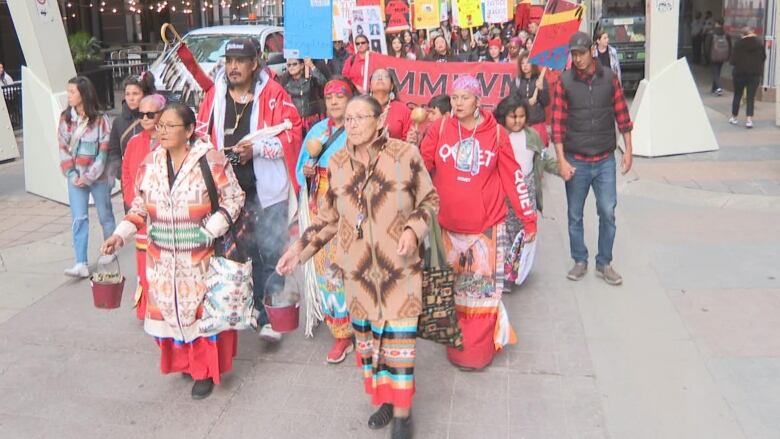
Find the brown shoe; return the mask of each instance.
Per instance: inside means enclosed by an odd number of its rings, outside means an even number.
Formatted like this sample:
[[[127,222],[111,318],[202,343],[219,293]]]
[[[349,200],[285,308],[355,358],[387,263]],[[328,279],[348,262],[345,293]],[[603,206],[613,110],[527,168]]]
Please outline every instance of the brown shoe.
[[[621,275],[615,271],[611,265],[607,265],[602,267],[596,266],[596,275],[601,278],[605,280],[605,282],[611,285],[617,286],[622,284],[623,280]]]
[[[567,279],[574,281],[579,281],[584,277],[587,272],[587,262],[576,262],[572,269],[567,273]]]

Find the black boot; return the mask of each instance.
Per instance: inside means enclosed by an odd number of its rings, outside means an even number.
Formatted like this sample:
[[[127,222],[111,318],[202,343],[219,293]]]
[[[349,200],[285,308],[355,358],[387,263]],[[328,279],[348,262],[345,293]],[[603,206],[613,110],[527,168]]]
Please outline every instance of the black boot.
[[[212,392],[214,387],[214,383],[212,378],[207,378],[202,380],[195,380],[192,388],[191,395],[194,400],[199,400],[207,398]]]
[[[392,439],[412,439],[412,425],[411,412],[408,417],[400,418],[393,418],[392,433]]]
[[[393,404],[386,403],[381,405],[379,409],[369,417],[368,424],[369,428],[374,429],[374,430],[383,428],[387,426],[393,418]]]

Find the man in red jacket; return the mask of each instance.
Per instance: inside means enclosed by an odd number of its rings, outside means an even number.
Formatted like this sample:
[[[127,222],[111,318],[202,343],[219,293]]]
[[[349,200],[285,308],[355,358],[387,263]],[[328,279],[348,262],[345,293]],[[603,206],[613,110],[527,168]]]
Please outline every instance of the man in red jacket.
[[[288,201],[291,185],[297,193],[297,181],[288,177],[294,175],[302,137],[302,122],[291,99],[282,86],[272,79],[259,63],[256,44],[248,39],[238,38],[228,41],[225,51],[225,70],[215,78],[215,85],[208,92],[199,110],[198,121],[218,150],[222,150],[231,161],[237,178],[246,195],[245,207],[252,216],[255,242],[247,246],[252,254],[255,310],[253,321],[260,329],[260,336],[265,340],[275,342],[281,340],[281,334],[272,330],[263,306],[264,293],[268,280],[275,271],[275,266],[288,240]],[[246,136],[261,129],[281,124],[288,120],[293,126],[274,137],[246,141]]]

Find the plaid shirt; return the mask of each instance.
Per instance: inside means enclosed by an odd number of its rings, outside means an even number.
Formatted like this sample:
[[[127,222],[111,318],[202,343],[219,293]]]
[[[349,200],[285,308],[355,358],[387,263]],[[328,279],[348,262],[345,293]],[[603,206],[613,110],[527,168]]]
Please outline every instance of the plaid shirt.
[[[554,91],[552,105],[552,138],[554,143],[563,143],[566,133],[569,105],[562,82],[560,79],[556,84]],[[627,103],[620,83],[616,76],[613,76],[613,107],[618,128],[621,133],[626,133],[632,131],[633,125],[631,120]],[[575,69],[575,73],[579,78],[587,83],[591,83],[596,71],[596,61],[592,66],[592,70],[588,72],[582,72]]]

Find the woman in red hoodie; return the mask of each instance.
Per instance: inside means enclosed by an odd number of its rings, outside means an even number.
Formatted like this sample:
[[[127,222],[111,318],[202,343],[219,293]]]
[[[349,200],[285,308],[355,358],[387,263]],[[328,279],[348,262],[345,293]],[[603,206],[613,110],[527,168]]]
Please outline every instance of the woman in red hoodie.
[[[430,128],[421,145],[421,153],[440,197],[439,219],[447,260],[455,272],[455,292],[457,313],[463,334],[464,350],[448,349],[448,359],[463,370],[475,370],[484,368],[492,362],[494,354],[508,344],[516,341],[501,299],[504,281],[503,270],[506,251],[511,243],[505,227],[505,220],[508,211],[505,202],[507,198],[527,231],[526,242],[534,241],[536,231],[536,216],[521,169],[515,159],[508,135],[504,128],[499,126],[491,113],[480,109],[481,86],[473,76],[460,76],[453,85],[451,94],[452,116],[446,116]]]
[[[155,128],[160,118],[160,112],[165,106],[166,100],[162,95],[152,94],[143,98],[139,105],[140,124],[143,130],[128,141],[122,161],[121,183],[125,210],[128,211],[136,194],[134,185],[139,167],[144,161],[147,155],[159,145]],[[147,240],[146,235],[146,229],[137,231],[136,238],[136,253],[138,285],[135,297],[137,319],[143,321],[146,313],[146,297],[148,285],[145,272]]]
[[[408,141],[407,137],[412,126],[411,115],[411,111],[408,106],[396,98],[396,87],[387,69],[378,69],[371,74],[370,89],[370,94],[379,102],[382,107],[383,111],[381,118],[381,123],[387,128],[389,136],[404,141]]]
[[[353,82],[361,93],[366,93],[368,88],[367,80],[368,76],[370,44],[368,38],[364,35],[359,35],[354,38],[354,42],[356,53],[347,58],[342,71],[342,75]]]

